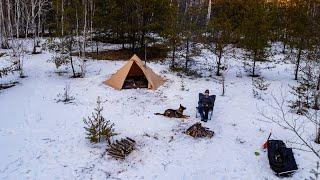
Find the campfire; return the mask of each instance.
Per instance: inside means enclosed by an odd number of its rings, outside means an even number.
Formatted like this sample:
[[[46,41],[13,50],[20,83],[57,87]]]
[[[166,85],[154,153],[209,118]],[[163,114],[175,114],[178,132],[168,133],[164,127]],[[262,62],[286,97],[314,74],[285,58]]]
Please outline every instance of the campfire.
[[[119,159],[125,159],[125,157],[129,155],[135,148],[135,146],[136,142],[132,139],[127,137],[128,138],[122,139],[119,142],[117,139],[114,143],[110,144],[110,145],[107,150],[108,154],[114,158]]]
[[[199,138],[206,137],[210,138],[213,137],[214,133],[213,131],[209,130],[209,128],[205,127],[202,126],[201,123],[197,123],[193,125],[186,130],[186,134],[187,134],[195,138]]]

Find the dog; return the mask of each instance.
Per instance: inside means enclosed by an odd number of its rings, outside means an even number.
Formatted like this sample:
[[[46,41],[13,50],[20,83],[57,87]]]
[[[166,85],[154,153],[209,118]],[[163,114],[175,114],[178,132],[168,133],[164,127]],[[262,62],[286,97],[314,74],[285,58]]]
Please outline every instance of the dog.
[[[171,118],[187,118],[191,116],[183,115],[183,111],[186,110],[186,107],[185,107],[180,104],[180,105],[179,109],[175,110],[174,109],[170,109],[164,110],[166,111],[162,114],[163,113],[155,113],[155,115],[160,115],[165,116]]]

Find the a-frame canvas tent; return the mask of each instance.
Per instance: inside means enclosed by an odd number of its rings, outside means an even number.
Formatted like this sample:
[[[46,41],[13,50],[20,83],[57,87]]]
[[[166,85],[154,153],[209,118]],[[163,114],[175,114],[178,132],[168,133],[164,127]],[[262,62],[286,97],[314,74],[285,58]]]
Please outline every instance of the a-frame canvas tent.
[[[107,80],[103,82],[103,83],[116,89],[119,90],[123,89],[123,86],[127,77],[132,76],[145,76],[148,82],[148,89],[156,90],[159,87],[165,82],[165,79],[155,73],[150,67],[146,67],[139,57],[137,55],[133,55],[133,57],[129,60],[128,60],[126,64],[121,68]]]

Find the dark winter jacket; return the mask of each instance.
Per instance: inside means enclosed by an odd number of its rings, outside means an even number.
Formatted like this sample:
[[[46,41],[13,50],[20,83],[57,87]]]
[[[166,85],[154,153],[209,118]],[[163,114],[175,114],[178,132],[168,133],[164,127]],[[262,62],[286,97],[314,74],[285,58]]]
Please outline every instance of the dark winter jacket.
[[[207,107],[211,109],[213,109],[216,97],[216,95],[212,95],[207,97],[203,94],[201,93],[199,93],[199,99],[198,106],[201,107]]]

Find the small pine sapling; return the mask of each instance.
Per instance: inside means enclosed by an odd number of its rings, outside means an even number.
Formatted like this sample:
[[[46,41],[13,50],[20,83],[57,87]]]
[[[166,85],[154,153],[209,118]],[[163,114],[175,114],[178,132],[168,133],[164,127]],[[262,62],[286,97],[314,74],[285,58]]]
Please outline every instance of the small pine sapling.
[[[242,78],[242,72],[241,71],[237,71],[236,73],[236,77],[241,78]]]
[[[306,66],[302,71],[302,75],[298,82],[298,86],[292,87],[291,86],[292,90],[290,93],[294,95],[296,98],[295,100],[289,101],[290,105],[289,106],[293,111],[300,115],[304,115],[307,114],[307,113],[310,108],[317,109],[318,109],[318,94],[316,85],[317,79],[318,78],[314,75],[316,74],[313,70],[313,69],[310,65],[306,65]]]
[[[94,143],[101,142],[102,138],[104,137],[110,145],[110,139],[111,137],[117,135],[117,132],[116,134],[114,128],[114,124],[104,118],[102,114],[103,108],[101,104],[100,96],[99,98],[98,96],[97,103],[97,107],[93,110],[96,112],[93,112],[91,117],[85,118],[84,117],[84,122],[86,126],[87,127],[84,127],[87,132],[87,136],[86,138],[90,140],[90,142]]]
[[[50,61],[54,63],[57,69],[58,69],[62,66],[65,66],[70,64],[72,71],[72,78],[78,78],[83,77],[83,73],[77,73],[75,67],[75,63],[72,56],[72,49],[75,42],[75,39],[72,37],[74,36],[70,36],[63,38],[54,40],[50,39],[47,42],[46,46],[49,51],[54,53],[54,55]]]
[[[72,103],[75,98],[74,97],[70,95],[70,85],[68,84],[67,83],[64,89],[64,93],[62,94],[59,93],[57,96],[58,96],[58,98],[57,102],[62,102],[66,104],[68,103]]]
[[[292,110],[294,112],[299,115],[303,115],[307,114],[309,105],[308,101],[308,97],[306,88],[305,87],[300,85],[301,86],[295,87],[291,87],[293,91],[290,91],[290,93],[294,95],[296,98],[295,100],[291,100],[289,101],[290,105],[289,106]]]
[[[262,77],[258,77],[256,78],[252,78],[252,84],[254,88],[253,87],[253,92],[254,98],[256,98],[260,100],[263,100],[262,94],[264,94],[264,90],[265,92],[268,88],[270,84],[271,83],[267,83],[265,79]]]
[[[311,177],[310,175],[310,180],[318,180],[320,175],[320,166],[318,161],[317,164],[316,168],[311,170],[310,172],[312,175]]]
[[[181,78],[181,91],[185,91],[185,84],[183,78]]]

